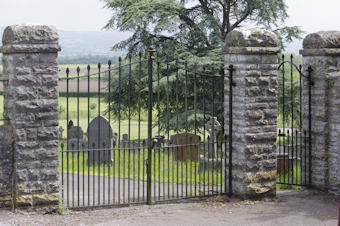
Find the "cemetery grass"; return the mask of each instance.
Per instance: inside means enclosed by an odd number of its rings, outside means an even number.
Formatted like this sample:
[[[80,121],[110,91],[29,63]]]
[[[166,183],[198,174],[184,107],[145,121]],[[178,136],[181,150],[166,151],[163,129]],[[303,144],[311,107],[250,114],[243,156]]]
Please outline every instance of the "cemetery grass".
[[[79,169],[79,175],[91,175],[111,177],[122,178],[138,179],[138,169],[139,167],[139,179],[146,181],[146,168],[145,161],[147,158],[147,150],[144,150],[144,159],[140,154],[138,159],[138,154],[139,150],[131,150],[129,155],[128,151],[115,151],[114,157],[117,163],[114,168],[103,164],[99,166],[88,166],[87,159],[87,153],[79,152],[60,153],[60,171],[63,173],[78,174]],[[169,154],[169,166],[168,163],[168,155],[162,152],[157,154],[155,164],[152,165],[152,175],[153,181],[184,183],[188,181],[189,184],[194,184],[196,174],[196,182],[203,181],[210,184],[224,184],[224,177],[221,178],[221,173],[216,171],[197,174],[199,167],[199,162],[189,161],[185,162],[173,161],[172,154]],[[61,151],[61,145],[64,141],[65,150],[66,150],[67,106],[67,97],[59,97],[59,126],[64,127],[63,140],[59,145]],[[88,124],[88,99],[85,97],[79,97],[79,126],[86,132]],[[76,127],[78,124],[78,101],[76,97],[69,97],[69,120],[72,120]],[[131,142],[138,139],[138,116],[134,115],[130,121],[130,136]],[[146,111],[142,111],[140,125],[140,139],[146,139],[148,126]],[[90,121],[98,115],[98,97],[90,97]],[[122,118],[121,123],[121,134],[128,133],[128,129],[129,122],[127,118]],[[108,115],[106,111],[108,107],[107,103],[102,101],[100,114],[108,118]],[[111,123],[115,132],[118,132],[118,124],[117,117],[111,116]],[[153,134],[157,134],[159,128],[153,127]],[[155,111],[153,119],[157,119]],[[170,135],[175,133],[171,130]],[[143,163],[144,165],[144,177],[143,174]],[[67,168],[67,158],[68,160],[68,171]],[[139,151],[143,154],[143,149]],[[138,161],[140,162],[138,168]],[[214,182],[212,179],[214,176]]]
[[[147,148],[143,149],[125,150],[115,150],[113,156],[115,164],[105,164],[103,163],[99,165],[88,164],[88,151],[61,152],[59,156],[59,167],[61,173],[73,175],[96,176],[103,176],[112,178],[129,179],[134,180],[147,181],[146,167],[147,153]],[[221,169],[215,170],[207,170],[203,172],[199,172],[199,162],[191,161],[177,161],[173,160],[173,154],[163,151],[153,150],[154,156],[153,154],[151,162],[152,168],[152,182],[165,182],[192,185],[200,185],[204,184],[208,185],[224,186],[225,180],[225,176]]]

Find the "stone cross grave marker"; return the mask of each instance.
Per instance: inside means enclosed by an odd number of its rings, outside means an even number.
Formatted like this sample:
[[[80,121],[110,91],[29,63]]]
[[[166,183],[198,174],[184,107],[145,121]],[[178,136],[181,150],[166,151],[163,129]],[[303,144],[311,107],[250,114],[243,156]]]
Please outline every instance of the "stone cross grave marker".
[[[87,131],[88,140],[90,149],[96,149],[92,152],[90,152],[88,157],[90,164],[96,164],[104,162],[107,164],[111,164],[113,162],[112,155],[113,151],[112,150],[115,146],[116,142],[116,138],[112,127],[108,119],[102,116],[98,116],[92,120],[89,125]]]
[[[220,131],[221,129],[221,125],[218,121],[216,117],[210,117],[210,119],[205,125],[205,127],[209,133],[210,134],[211,142],[213,142],[213,145],[211,145],[211,150],[213,149],[214,158],[218,157],[217,156],[217,135]]]

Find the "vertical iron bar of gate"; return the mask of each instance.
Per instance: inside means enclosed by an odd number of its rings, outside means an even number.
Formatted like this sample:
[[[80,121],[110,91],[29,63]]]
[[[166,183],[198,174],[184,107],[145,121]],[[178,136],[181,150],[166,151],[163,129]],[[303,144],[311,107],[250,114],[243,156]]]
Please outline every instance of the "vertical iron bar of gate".
[[[158,140],[160,136],[160,67],[159,54],[157,51],[157,107],[158,125]],[[158,152],[158,198],[160,201],[161,193],[161,171],[160,173],[161,167],[161,147],[159,147]],[[163,186],[164,184],[164,179],[163,181]],[[163,188],[163,192],[164,194],[164,190]]]
[[[117,137],[118,143],[118,203],[122,203],[120,201],[121,193],[120,195],[121,188],[120,190],[121,174],[120,176],[121,167],[120,162],[121,164],[121,139],[120,141],[121,133],[121,102],[120,104],[121,98],[121,79],[122,69],[121,71],[122,65],[122,60],[120,56],[119,58],[119,62],[118,79],[118,139]]]
[[[88,102],[87,109],[88,107],[88,118],[87,116],[88,125],[86,126],[89,126],[90,118],[90,65],[88,65],[87,68],[88,90],[87,98]],[[87,149],[88,149],[87,153],[88,163],[87,161],[88,171],[88,190],[88,205],[90,205],[90,150],[90,143],[88,140],[88,145]],[[87,136],[90,137],[90,131],[87,131]]]
[[[108,119],[110,125],[111,117],[111,78],[111,60],[109,60],[108,63]],[[108,129],[109,130],[108,137],[108,154],[109,158],[107,159],[113,159],[112,152],[111,132],[111,128],[109,126]],[[111,174],[110,162],[108,165],[108,202],[110,205],[110,195],[111,191],[110,186],[110,172]],[[114,174],[113,176],[113,182],[114,180]],[[114,190],[114,185],[113,188]],[[113,163],[114,164],[114,160]],[[114,167],[114,165],[112,166]],[[114,197],[114,194],[113,195]]]
[[[303,180],[303,174],[302,176],[303,171],[302,164],[303,166],[302,151],[303,142],[302,139],[302,120],[303,120],[302,115],[302,87],[303,89],[302,82],[302,66],[300,63],[299,68],[299,73],[300,77],[299,81],[300,93],[300,123],[299,127],[300,137],[299,136],[300,144],[300,175],[301,173],[300,180],[301,185]]]
[[[216,136],[215,131],[214,110],[214,98],[215,90],[214,78],[212,75],[211,80],[211,84],[212,88],[211,87],[212,95],[211,113],[212,117],[211,116],[212,124],[212,138],[211,136],[212,143],[211,141],[212,147],[212,156],[214,156],[212,159],[212,171],[211,175],[212,179],[212,196],[214,193],[214,186],[215,170],[217,171],[215,168],[215,163],[214,158],[218,159],[216,150],[215,149],[215,138]],[[212,68],[212,74],[214,73],[214,68]],[[215,155],[216,153],[216,157]]]
[[[220,190],[222,194],[223,192],[223,166],[222,168],[223,162],[223,153],[225,156],[226,149],[226,145],[225,147],[224,145],[225,149],[224,154],[223,151],[223,145],[227,144],[225,143],[227,142],[221,142],[221,147],[220,166],[221,167],[220,172],[220,180],[221,184],[220,185]],[[222,84],[224,84],[224,69],[223,65],[220,69],[221,81]],[[221,93],[222,103],[224,107],[224,94],[223,96],[224,90],[224,85],[223,87],[220,91]],[[225,134],[224,130],[224,126],[222,127],[223,129],[222,133],[223,135]],[[224,122],[224,116],[223,118],[223,124]],[[224,159],[225,161],[225,158]],[[226,164],[225,165],[226,167]],[[226,177],[225,178],[226,180]]]
[[[206,125],[205,119],[206,121],[206,98],[206,86],[207,76],[203,76],[203,91],[202,89],[203,95],[203,144],[204,146],[203,151],[204,149],[203,156],[203,193],[205,196],[206,192],[206,171]],[[202,67],[203,71],[203,74],[205,74],[205,66]],[[209,168],[209,164],[208,162],[208,166]],[[209,148],[209,145],[208,146]]]
[[[170,141],[170,125],[169,100],[169,58],[167,55],[166,60],[166,79],[167,83],[166,94],[166,102],[167,120],[167,138],[168,142]],[[169,145],[170,143],[168,143],[167,152],[168,162],[168,199],[170,199],[170,149]],[[172,152],[172,157],[173,155],[173,150]]]
[[[309,145],[309,186],[311,186],[312,182],[312,168],[311,164],[312,162],[311,156],[312,148],[312,142],[311,138],[312,132],[311,133],[312,127],[311,122],[312,124],[311,107],[311,88],[313,84],[312,79],[312,74],[313,70],[311,66],[309,66],[307,70],[308,72],[308,109],[309,131],[309,139],[308,137]]]
[[[178,90],[178,80],[179,64],[179,60],[180,59],[176,58],[176,85],[175,83],[176,91],[175,89],[176,97],[176,132],[178,135],[179,131],[179,124],[178,109],[179,105]],[[179,160],[179,151],[180,147],[178,145],[176,149],[175,147],[176,155],[176,168],[177,166],[176,175],[177,176],[176,183],[176,192],[177,192],[176,196],[178,199],[179,195],[179,185],[178,181],[179,173],[179,168],[178,164]]]
[[[66,71],[67,78],[66,82],[67,88],[67,116],[66,114],[67,120],[66,125],[67,129],[67,142],[68,140],[69,138],[69,131],[68,127],[69,119],[69,94],[69,68],[67,68]],[[67,195],[67,205],[69,208],[69,150],[68,142],[67,143],[67,147],[66,150],[67,150],[66,154],[67,162]]]
[[[131,66],[132,55],[130,53],[128,56],[129,60],[129,64],[128,71],[129,69],[128,76],[128,90],[129,88],[128,95],[128,203],[130,203],[130,174],[131,168],[130,170],[131,165],[130,160],[131,162],[130,154],[131,156],[130,138],[131,140],[131,88],[132,90],[131,81],[131,75],[132,71]],[[125,152],[124,155],[125,157]]]
[[[290,58],[291,76],[291,137],[291,157],[292,161],[291,162],[291,168],[287,171],[291,170],[291,175],[292,183],[294,183],[294,131],[294,106],[293,101],[294,103],[294,99],[293,76],[293,54],[291,54]],[[290,160],[290,156],[288,152],[288,163]]]
[[[79,161],[80,155],[79,134],[80,127],[79,122],[79,87],[80,89],[79,84],[80,69],[78,65],[77,70],[77,127],[78,125],[77,132],[77,153],[77,166],[78,170],[77,174],[78,179],[77,177],[78,187],[77,185],[78,193],[77,195],[78,201],[77,203],[79,207],[80,202],[80,189],[79,172],[80,168]]]
[[[197,134],[197,64],[195,64],[194,83],[194,129],[195,137]],[[194,162],[194,182],[195,186],[194,191],[195,192],[194,197],[196,197],[197,196],[196,181],[197,172],[196,167],[197,167],[196,160]]]
[[[284,54],[282,54],[282,61],[283,65],[282,70],[282,109],[284,110],[282,110],[283,134],[283,159],[284,165],[283,163],[284,168],[283,172],[284,178],[283,176],[283,181],[286,182],[286,166],[285,161],[286,161],[285,157],[286,151],[285,146],[286,148],[285,143],[286,132],[285,127],[285,70],[284,66],[285,58]],[[282,182],[281,180],[280,178],[280,182]]]
[[[186,145],[188,145],[188,113],[187,115],[188,107],[188,98],[187,91],[188,73],[188,64],[186,60],[185,65],[185,123],[186,141]],[[186,174],[185,172],[186,178],[186,197],[188,197],[188,160],[186,157],[188,156],[185,152],[185,159],[186,169]],[[192,146],[186,146],[184,149],[186,153],[189,149],[190,150],[189,155],[190,156],[189,158],[190,164],[191,162],[191,147]],[[183,160],[181,161],[184,161],[184,157]],[[184,152],[183,150],[182,154]]]
[[[98,142],[97,146],[98,150],[98,205],[100,205],[100,164],[101,159],[100,140],[100,117],[99,119],[100,113],[100,75],[101,65],[102,64],[98,63]]]
[[[140,139],[140,135],[141,129],[140,131],[141,117],[140,111],[141,109],[141,70],[141,62],[142,54],[143,53],[139,52],[139,60],[138,79],[139,83],[138,94],[138,146],[137,144],[138,148],[138,203],[140,200],[140,154],[141,148]],[[144,157],[143,160],[143,169],[142,167],[143,173],[143,202],[144,200]],[[143,151],[144,153],[144,150]]]
[[[233,119],[232,115],[233,99],[232,95],[233,93],[233,71],[235,71],[233,65],[229,65],[228,72],[229,70],[229,180],[229,197],[233,196],[232,195],[232,141]]]
[[[151,205],[152,204],[151,195],[151,173],[152,145],[152,118],[153,98],[153,89],[152,85],[153,73],[153,55],[155,51],[153,47],[150,46],[149,51],[148,71],[149,73],[148,83],[149,93],[148,114],[148,151],[147,172],[147,204]]]

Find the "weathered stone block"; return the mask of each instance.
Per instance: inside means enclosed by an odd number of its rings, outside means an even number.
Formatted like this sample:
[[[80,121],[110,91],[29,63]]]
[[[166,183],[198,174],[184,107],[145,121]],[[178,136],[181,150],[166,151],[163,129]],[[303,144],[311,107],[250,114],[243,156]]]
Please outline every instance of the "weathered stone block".
[[[59,175],[58,152],[58,74],[57,53],[60,49],[58,42],[58,35],[55,28],[46,26],[36,26],[14,25],[6,28],[3,35],[3,47],[1,48],[3,55],[4,72],[3,77],[9,81],[4,83],[5,111],[4,115],[8,122],[10,130],[10,134],[13,145],[11,153],[15,160],[15,165],[5,165],[11,169],[14,173],[14,177],[8,180],[13,182],[9,195],[13,194],[12,198],[14,207],[22,206],[49,205],[56,205],[58,198],[58,179]],[[2,159],[0,155],[0,167],[1,169]],[[0,183],[3,188],[3,183],[0,176]],[[0,191],[0,195],[4,191]]]
[[[337,84],[340,80],[339,78],[340,74],[339,62],[340,56],[340,31],[322,31],[307,35],[303,42],[303,48],[300,52],[303,56],[303,68],[311,66],[313,70],[312,75],[313,82],[312,93],[312,132],[312,175],[311,186],[340,195],[340,190],[338,186],[340,179],[340,174],[338,172],[340,161],[338,157],[338,151],[340,148],[340,144],[336,141],[340,139],[337,125],[340,124],[338,109],[338,94],[340,90]],[[308,82],[304,81],[304,87],[303,98],[304,112],[308,111],[308,91]],[[306,119],[309,115],[305,113],[303,114]],[[308,125],[308,121],[304,120],[305,125]]]
[[[233,31],[227,35],[225,47],[225,65],[233,64],[235,69],[234,78],[236,85],[233,89],[233,191],[235,194],[245,198],[258,198],[268,196],[274,196],[276,191],[276,157],[275,153],[276,149],[277,97],[277,69],[278,65],[277,54],[279,51],[277,38],[274,34],[267,31],[254,29],[243,31]],[[226,78],[225,83],[225,115],[227,119],[229,106],[228,99],[229,95],[228,82]],[[229,121],[225,119],[225,124],[224,128],[228,128]]]

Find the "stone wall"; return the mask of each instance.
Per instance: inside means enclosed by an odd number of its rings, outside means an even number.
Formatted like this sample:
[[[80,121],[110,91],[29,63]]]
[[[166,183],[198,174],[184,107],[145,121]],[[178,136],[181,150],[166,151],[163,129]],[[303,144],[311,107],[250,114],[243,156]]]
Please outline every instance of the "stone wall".
[[[278,59],[277,55],[280,51],[277,38],[273,33],[259,29],[251,29],[240,31],[234,31],[228,34],[225,43],[225,110],[225,124],[224,128],[228,128],[229,124],[229,91],[228,66],[232,64],[235,69],[233,79],[236,85],[233,89],[233,156],[232,160],[233,168],[233,193],[244,198],[257,198],[265,196],[274,196],[276,193],[276,142],[277,120],[277,75]]]
[[[330,126],[329,137],[329,162],[328,160],[329,168],[329,183],[328,192],[335,194],[340,195],[340,116],[339,118],[340,112],[340,72],[336,72],[329,75],[329,102],[328,100],[329,106],[329,122]]]
[[[340,124],[339,117],[340,113],[339,100],[340,89],[339,88],[340,56],[340,32],[334,31],[325,31],[310,34],[305,37],[303,44],[303,48],[300,52],[303,56],[303,66],[305,69],[311,66],[313,70],[312,77],[313,83],[311,95],[312,117],[311,134],[312,132],[312,178],[311,185],[316,188],[340,195],[340,160],[339,155],[340,145],[339,141],[340,135]],[[304,81],[303,97],[304,125],[308,126],[308,91],[308,82]]]
[[[7,157],[4,159],[0,158],[0,165],[5,165],[3,172],[8,172],[12,171],[11,177],[12,189],[11,193],[13,201],[14,207],[19,206],[53,205],[58,203],[59,189],[58,134],[58,74],[57,54],[60,49],[58,42],[58,35],[54,27],[43,26],[10,26],[5,29],[3,36],[3,45],[2,49],[3,57],[3,78],[9,81],[4,83],[4,116],[6,120],[6,127],[10,130],[11,144],[13,148],[12,153],[14,161],[10,164]],[[1,183],[0,187],[8,187],[7,184]],[[9,155],[8,150],[0,155]]]

